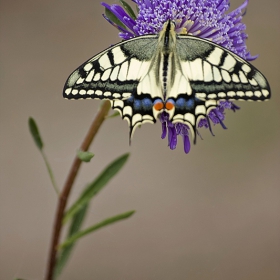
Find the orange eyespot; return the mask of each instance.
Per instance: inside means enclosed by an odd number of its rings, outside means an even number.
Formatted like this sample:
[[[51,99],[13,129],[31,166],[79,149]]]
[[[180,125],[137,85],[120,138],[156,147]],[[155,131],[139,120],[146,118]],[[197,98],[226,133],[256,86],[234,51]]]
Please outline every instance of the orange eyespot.
[[[168,102],[165,104],[165,108],[168,110],[172,110],[174,108],[174,104],[172,102]]]
[[[158,102],[154,104],[154,109],[158,111],[162,110],[164,108],[164,104],[162,102]]]

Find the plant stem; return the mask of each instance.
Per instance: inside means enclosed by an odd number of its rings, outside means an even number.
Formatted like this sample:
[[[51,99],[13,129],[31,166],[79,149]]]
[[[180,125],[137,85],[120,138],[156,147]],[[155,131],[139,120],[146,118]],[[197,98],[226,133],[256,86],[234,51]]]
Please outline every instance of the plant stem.
[[[59,197],[55,219],[50,250],[48,260],[46,275],[45,280],[53,280],[54,272],[57,256],[59,242],[62,225],[63,216],[72,187],[78,173],[81,164],[81,160],[76,156],[73,162],[65,183],[61,193]],[[81,145],[80,150],[83,151],[87,151],[94,138],[107,115],[109,111],[111,106],[109,101],[104,101],[101,106],[90,127],[88,132]]]
[[[55,181],[55,179],[50,165],[48,161],[45,153],[43,149],[42,148],[41,153],[42,155],[46,166],[51,180],[53,186],[56,192],[57,196],[59,196],[59,190]]]

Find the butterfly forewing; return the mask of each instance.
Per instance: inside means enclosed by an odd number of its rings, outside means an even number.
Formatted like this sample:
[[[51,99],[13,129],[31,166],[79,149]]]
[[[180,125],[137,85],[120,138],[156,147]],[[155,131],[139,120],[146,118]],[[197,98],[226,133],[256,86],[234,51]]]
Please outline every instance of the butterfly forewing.
[[[178,36],[177,43],[177,53],[182,66],[183,74],[188,77],[193,94],[198,98],[208,100],[243,100],[262,101],[270,98],[270,89],[266,78],[252,65],[240,57],[228,50],[218,45],[206,40],[200,38],[189,36]]]

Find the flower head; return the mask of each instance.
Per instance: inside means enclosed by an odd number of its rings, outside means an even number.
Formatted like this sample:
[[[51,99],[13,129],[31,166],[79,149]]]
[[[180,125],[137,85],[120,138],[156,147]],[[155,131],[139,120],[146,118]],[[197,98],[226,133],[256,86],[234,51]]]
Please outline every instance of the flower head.
[[[247,0],[239,7],[231,12],[227,13],[229,6],[229,0],[131,0],[137,4],[138,13],[137,17],[129,6],[121,1],[122,6],[113,4],[114,5],[102,4],[106,9],[105,18],[120,31],[119,36],[123,39],[129,39],[136,36],[148,34],[157,34],[161,30],[164,23],[168,20],[172,20],[176,25],[175,31],[179,34],[190,34],[201,38],[210,40],[215,43],[232,51],[246,60],[254,60],[258,56],[252,56],[247,49],[245,42],[248,36],[245,32],[246,26],[241,22],[244,11],[248,4]],[[160,114],[160,120],[162,124],[162,139],[168,135],[168,145],[172,150],[176,148],[177,142],[177,138],[180,134],[183,138],[185,154],[190,151],[189,129],[188,125],[170,122],[167,113]],[[218,107],[210,111],[207,118],[199,120],[198,128],[204,127],[209,129],[212,134],[211,123],[215,124],[219,124],[225,129],[226,127],[223,122],[225,118],[225,108],[234,111],[240,108],[230,101],[220,101]]]

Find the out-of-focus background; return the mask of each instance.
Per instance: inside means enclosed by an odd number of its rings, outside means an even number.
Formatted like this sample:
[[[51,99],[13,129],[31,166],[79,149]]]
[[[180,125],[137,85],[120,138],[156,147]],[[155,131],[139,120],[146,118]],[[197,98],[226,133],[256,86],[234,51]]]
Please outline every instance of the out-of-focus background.
[[[256,0],[250,2],[244,21],[249,35],[248,45],[252,55],[261,54],[253,64],[263,72],[270,82],[272,90],[272,100],[264,103],[236,102],[242,109],[236,113],[228,112],[225,123],[229,130],[224,130],[219,126],[214,127],[215,138],[207,130],[201,130],[204,140],[199,140],[188,155],[184,154],[181,139],[176,151],[169,151],[166,140],[160,140],[161,126],[148,124],[137,130],[129,147],[127,123],[119,118],[107,120],[90,149],[96,155],[91,163],[83,165],[71,196],[71,202],[79,195],[82,188],[90,181],[112,160],[123,153],[132,152],[129,162],[118,175],[94,200],[84,227],[91,225],[108,217],[133,209],[138,212],[129,219],[102,229],[80,241],[61,278],[65,280],[88,279],[134,279],[243,280],[280,280],[280,144],[280,103],[279,18],[280,2],[273,0]],[[0,279],[12,279],[18,277],[26,279],[43,279],[56,205],[56,195],[51,185],[45,165],[29,133],[27,122],[30,115],[37,120],[45,145],[45,151],[50,161],[59,186],[63,185],[73,158],[99,106],[99,100],[67,101],[62,98],[62,88],[67,77],[76,67],[95,54],[120,40],[117,31],[102,18],[103,8],[96,0],[63,0],[57,1],[16,0],[1,2],[1,158],[0,234],[1,240]],[[231,9],[238,7],[243,0],[231,1]]]

